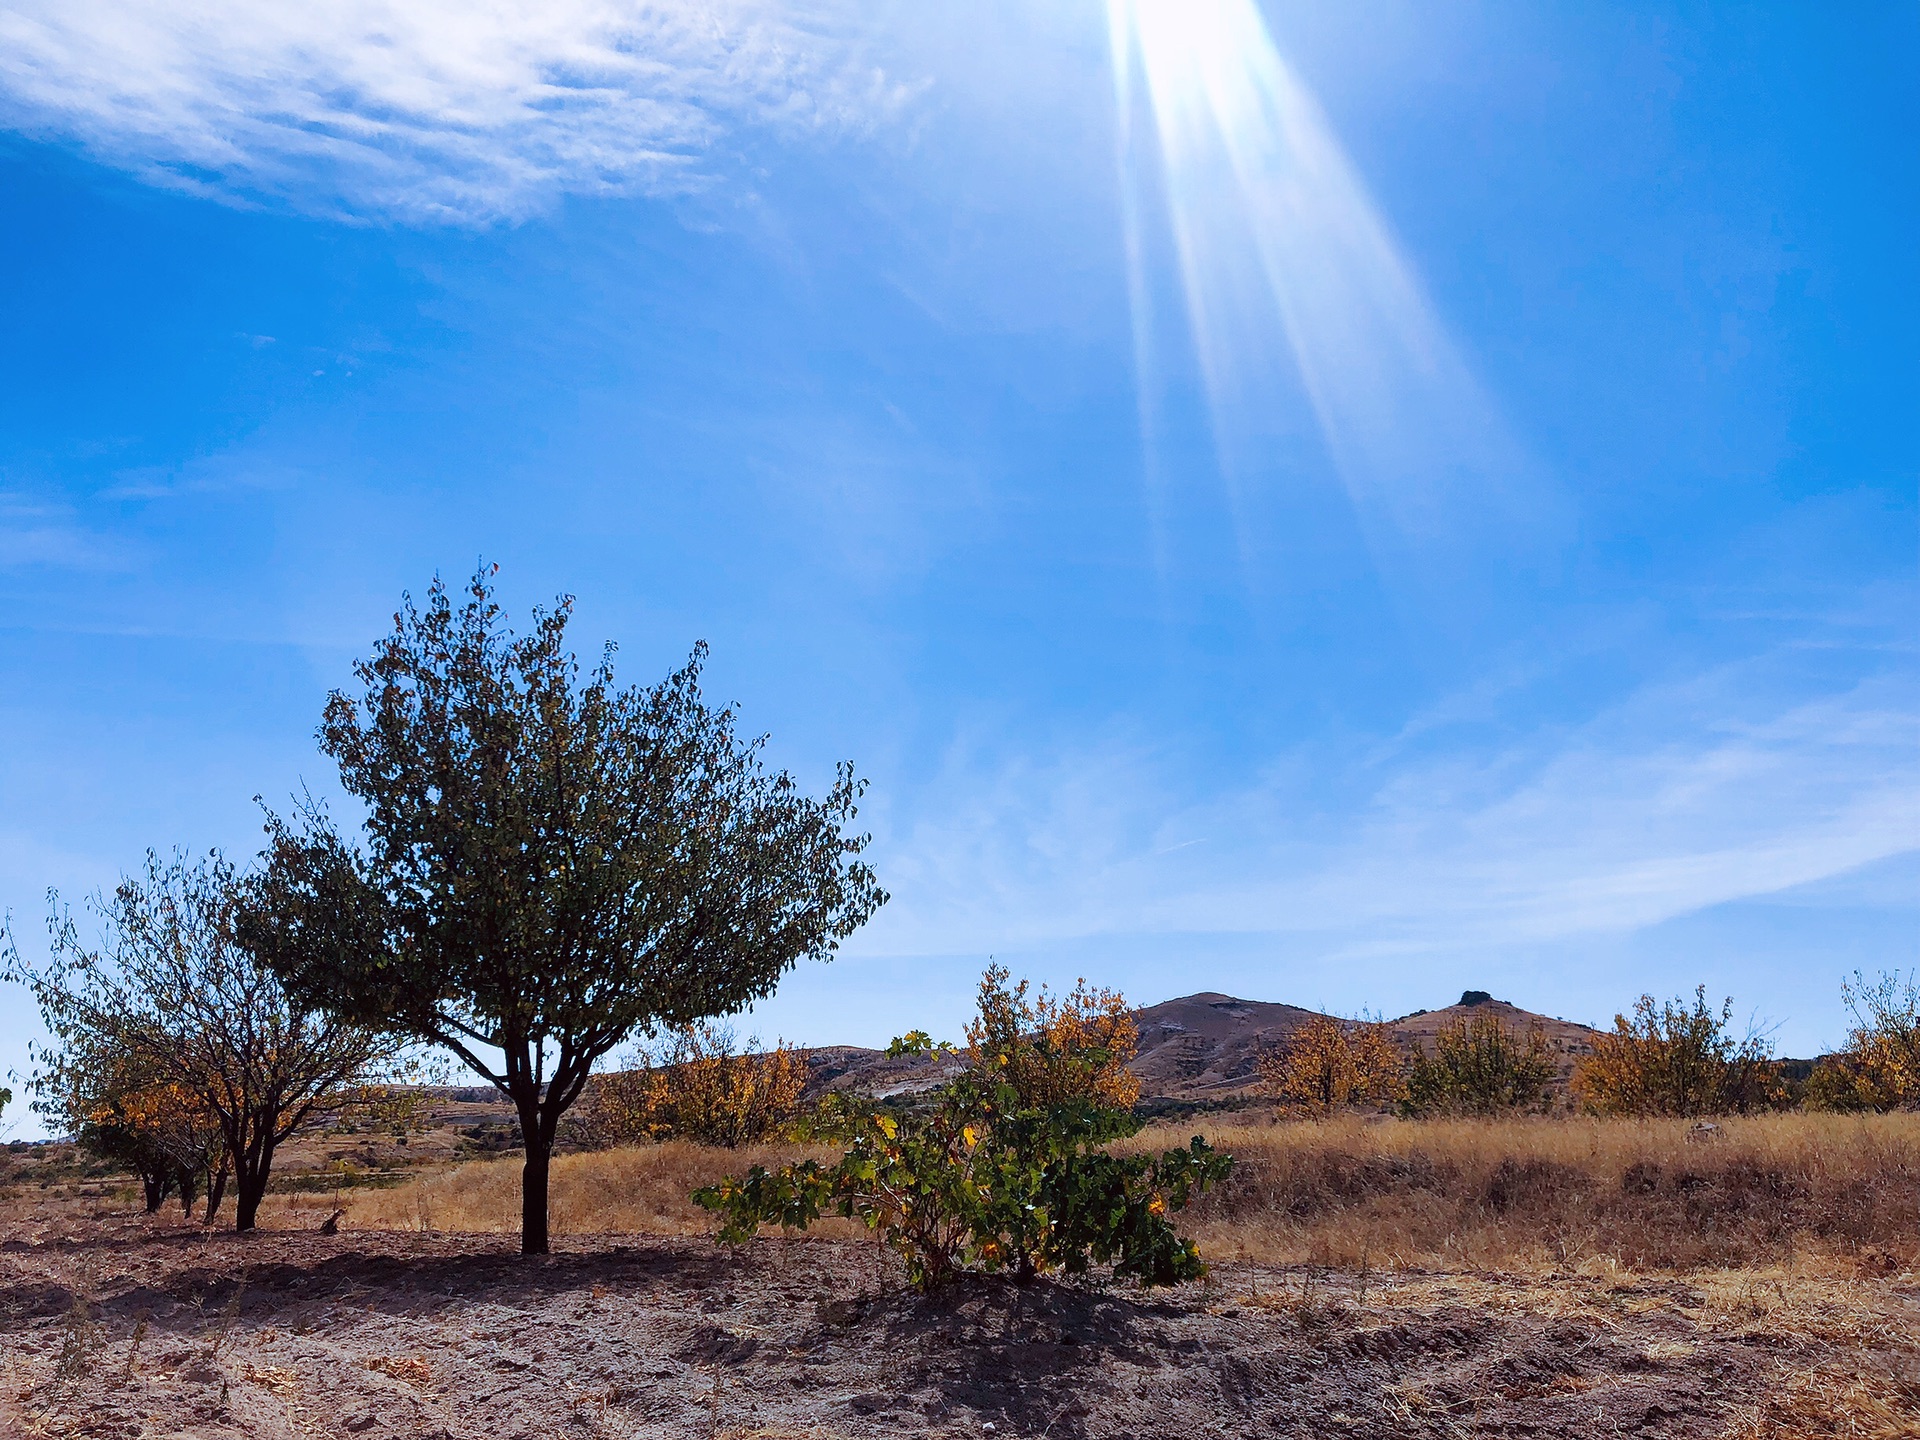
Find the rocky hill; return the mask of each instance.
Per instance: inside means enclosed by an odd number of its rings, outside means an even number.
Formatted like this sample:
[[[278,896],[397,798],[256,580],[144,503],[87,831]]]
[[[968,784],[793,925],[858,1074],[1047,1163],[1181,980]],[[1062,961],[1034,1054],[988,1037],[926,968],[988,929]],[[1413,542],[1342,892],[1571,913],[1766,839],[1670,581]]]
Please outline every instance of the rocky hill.
[[[1259,1055],[1277,1045],[1314,1011],[1282,1003],[1245,1000],[1215,992],[1203,992],[1138,1009],[1134,1014],[1140,1030],[1139,1050],[1132,1068],[1142,1082],[1142,1101],[1202,1102],[1247,1096],[1257,1088]],[[1591,1049],[1591,1028],[1528,1011],[1480,992],[1467,992],[1458,1003],[1433,1011],[1418,1011],[1391,1022],[1393,1038],[1405,1047],[1417,1043],[1430,1046],[1436,1033],[1459,1017],[1491,1014],[1522,1033],[1537,1025],[1555,1057],[1563,1085],[1578,1058]],[[937,1084],[960,1068],[956,1058],[889,1060],[882,1051],[836,1045],[806,1051],[813,1074],[812,1092],[856,1087],[882,1096],[907,1093]]]

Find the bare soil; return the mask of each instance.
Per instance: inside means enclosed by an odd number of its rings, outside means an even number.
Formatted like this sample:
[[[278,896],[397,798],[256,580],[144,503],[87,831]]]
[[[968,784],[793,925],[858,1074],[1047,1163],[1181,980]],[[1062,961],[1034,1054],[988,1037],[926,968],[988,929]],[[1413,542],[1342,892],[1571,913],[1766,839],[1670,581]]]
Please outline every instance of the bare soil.
[[[568,1236],[554,1256],[524,1260],[505,1237],[362,1231],[219,1233],[52,1197],[18,1206],[0,1226],[0,1436],[177,1436],[713,1437],[1020,1436],[1525,1436],[1920,1435],[1920,1289],[1907,1277],[1849,1281],[1830,1294],[1756,1276],[1744,1300],[1727,1279],[1454,1273],[1326,1274],[1297,1267],[1223,1267],[1206,1283],[1171,1292],[980,1280],[928,1299],[909,1294],[870,1243],[820,1239],[766,1240],[737,1255],[690,1237]]]

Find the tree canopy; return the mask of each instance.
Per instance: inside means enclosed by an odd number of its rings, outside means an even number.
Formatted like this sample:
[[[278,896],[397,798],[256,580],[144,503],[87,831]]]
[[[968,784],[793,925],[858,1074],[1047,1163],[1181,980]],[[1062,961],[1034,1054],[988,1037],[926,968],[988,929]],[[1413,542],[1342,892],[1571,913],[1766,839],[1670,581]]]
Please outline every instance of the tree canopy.
[[[825,959],[886,900],[851,828],[862,786],[845,764],[822,799],[762,762],[763,739],[739,739],[733,709],[708,706],[698,686],[706,647],[653,687],[618,687],[609,649],[589,672],[565,646],[571,598],[534,613],[528,634],[509,629],[483,569],[458,605],[437,579],[421,608],[405,599],[391,633],[355,671],[360,693],[331,695],[318,738],[366,815],[360,834],[350,837],[310,802],[290,821],[270,817],[270,851],[247,932],[291,987],[340,1013],[443,1045],[514,1100],[526,1144],[522,1248],[546,1250],[546,1174],[556,1127],[599,1059],[632,1034],[734,1012],[765,996],[800,959]]]

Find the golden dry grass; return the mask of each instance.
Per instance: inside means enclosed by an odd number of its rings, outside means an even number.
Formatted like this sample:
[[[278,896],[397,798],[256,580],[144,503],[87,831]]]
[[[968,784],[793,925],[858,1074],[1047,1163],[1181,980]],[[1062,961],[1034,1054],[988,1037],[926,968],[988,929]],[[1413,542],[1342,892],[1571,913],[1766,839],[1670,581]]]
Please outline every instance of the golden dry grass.
[[[712,1229],[711,1215],[690,1203],[692,1190],[757,1164],[770,1167],[820,1152],[789,1145],[748,1146],[729,1150],[670,1140],[660,1144],[555,1157],[551,1176],[550,1223],[553,1234],[706,1234]],[[388,1190],[347,1190],[339,1195],[342,1228],[438,1231],[452,1233],[518,1233],[520,1222],[522,1164],[517,1158],[468,1162]],[[263,1214],[269,1224],[312,1225],[335,1206],[332,1194],[275,1196]]]
[[[1156,1126],[1129,1143],[1144,1150],[1182,1143],[1195,1130],[1237,1157],[1235,1176],[1224,1189],[1199,1203],[1183,1223],[1213,1260],[1362,1269],[1546,1269],[1566,1272],[1734,1270],[1783,1266],[1891,1276],[1920,1265],[1920,1114],[1855,1117],[1791,1114],[1722,1121],[1711,1141],[1690,1140],[1686,1122],[1565,1119],[1417,1122],[1340,1119],[1322,1123]],[[553,1170],[552,1221],[555,1233],[706,1234],[712,1220],[688,1200],[692,1189],[753,1164],[776,1165],[810,1152],[775,1144],[727,1151],[672,1141],[654,1146],[558,1157]],[[471,1162],[392,1190],[345,1193],[345,1227],[509,1233],[518,1226],[520,1169],[516,1160]],[[311,1224],[333,1204],[329,1196],[275,1197],[280,1223]]]
[[[1531,1118],[1494,1121],[1365,1121],[1200,1128],[1213,1143],[1236,1154],[1236,1174],[1227,1188],[1201,1203],[1188,1221],[1204,1251],[1272,1263],[1317,1263],[1337,1266],[1576,1267],[1589,1262],[1668,1270],[1749,1266],[1820,1257],[1880,1273],[1909,1269],[1920,1246],[1920,1115],[1844,1116],[1786,1114],[1723,1120],[1713,1138],[1699,1140],[1685,1122]],[[1132,1142],[1144,1148],[1179,1142],[1190,1128],[1159,1127]]]

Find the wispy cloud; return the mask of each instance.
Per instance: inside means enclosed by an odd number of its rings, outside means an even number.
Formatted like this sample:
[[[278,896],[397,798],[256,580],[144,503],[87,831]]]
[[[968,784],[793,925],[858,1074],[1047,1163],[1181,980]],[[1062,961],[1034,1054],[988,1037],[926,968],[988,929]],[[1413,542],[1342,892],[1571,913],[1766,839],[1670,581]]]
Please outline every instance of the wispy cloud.
[[[39,567],[66,569],[111,569],[124,563],[124,558],[115,542],[82,526],[67,507],[36,500],[20,494],[0,491],[0,569]]]
[[[1884,675],[1814,699],[1770,699],[1764,662],[1647,689],[1583,724],[1482,753],[1285,756],[1258,780],[1199,804],[1181,800],[1171,756],[1125,740],[1048,758],[993,761],[984,745],[956,751],[924,813],[936,817],[886,835],[885,873],[896,896],[868,941],[877,952],[928,954],[1030,947],[1105,935],[1231,933],[1307,936],[1327,954],[1393,953],[1530,943],[1643,928],[1731,901],[1776,894],[1920,848],[1920,697],[1908,681]],[[1339,784],[1362,793],[1357,807],[1316,805],[1328,771],[1345,764]]]
[[[759,0],[510,0],[475,5],[454,0],[333,0],[297,5],[231,0],[182,7],[163,0],[18,0],[0,13],[0,119],[13,127],[76,137],[101,157],[162,182],[228,196],[277,198],[314,211],[418,221],[478,222],[528,215],[563,195],[678,191],[702,182],[714,149],[742,124],[839,131],[866,126],[909,93],[858,53],[841,0],[800,7]]]

